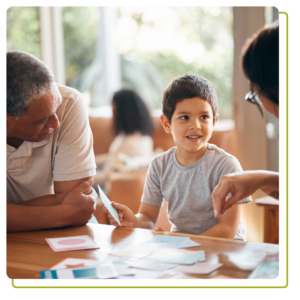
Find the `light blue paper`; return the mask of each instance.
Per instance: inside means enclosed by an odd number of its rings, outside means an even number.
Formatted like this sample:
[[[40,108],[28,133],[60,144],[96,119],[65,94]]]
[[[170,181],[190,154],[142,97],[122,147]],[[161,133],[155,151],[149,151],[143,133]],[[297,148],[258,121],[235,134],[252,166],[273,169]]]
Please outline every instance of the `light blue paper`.
[[[189,237],[170,236],[167,235],[157,235],[150,240],[145,243],[176,243],[177,245],[178,246],[185,241],[189,239]]]
[[[148,243],[140,244],[140,247],[147,247],[161,249],[166,248],[170,248],[177,249],[178,247],[176,243],[175,242],[169,243],[170,242],[164,243],[166,242],[160,243],[161,242],[157,243],[159,242],[155,243]]]
[[[205,253],[203,250],[192,253],[184,253],[174,252],[170,252],[157,259],[158,262],[170,263],[177,264],[193,264],[197,262],[204,261],[205,261]]]
[[[110,201],[107,197],[102,190],[99,185],[97,185],[98,187],[99,194],[102,201],[105,206],[108,210],[109,212],[112,216],[117,222],[121,227],[121,225],[120,221],[118,215],[118,214],[116,210],[112,205]]]

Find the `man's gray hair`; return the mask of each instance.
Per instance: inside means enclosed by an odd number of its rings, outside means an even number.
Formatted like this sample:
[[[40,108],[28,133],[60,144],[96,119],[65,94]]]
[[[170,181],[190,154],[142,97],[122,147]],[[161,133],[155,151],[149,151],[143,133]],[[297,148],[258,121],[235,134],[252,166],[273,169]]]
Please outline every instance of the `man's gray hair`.
[[[21,51],[9,51],[7,54],[7,113],[16,119],[17,119],[28,110],[28,106],[31,101],[39,98],[45,94],[47,90],[52,90],[55,83],[53,74],[44,63],[32,55]]]

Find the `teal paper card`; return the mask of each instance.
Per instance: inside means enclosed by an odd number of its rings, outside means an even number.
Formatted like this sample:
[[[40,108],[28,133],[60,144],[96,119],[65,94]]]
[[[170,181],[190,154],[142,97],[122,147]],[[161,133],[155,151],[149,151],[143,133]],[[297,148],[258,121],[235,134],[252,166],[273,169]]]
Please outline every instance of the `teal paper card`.
[[[189,237],[170,236],[165,235],[157,235],[150,240],[145,243],[176,243],[178,247],[181,243],[182,243],[189,239]]]
[[[107,197],[102,190],[98,184],[98,189],[100,197],[103,203],[109,212],[112,216],[117,222],[121,227],[121,224],[119,219],[118,214],[116,210],[112,205],[110,200]]]

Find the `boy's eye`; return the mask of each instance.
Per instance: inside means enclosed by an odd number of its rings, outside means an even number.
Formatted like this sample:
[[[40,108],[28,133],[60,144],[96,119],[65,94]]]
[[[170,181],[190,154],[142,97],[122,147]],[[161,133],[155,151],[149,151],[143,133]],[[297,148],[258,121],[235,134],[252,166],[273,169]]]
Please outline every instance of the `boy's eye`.
[[[201,119],[208,119],[210,117],[208,115],[205,115],[201,116]]]
[[[181,116],[180,119],[185,120],[189,119],[188,118],[188,116],[184,115],[185,116]]]

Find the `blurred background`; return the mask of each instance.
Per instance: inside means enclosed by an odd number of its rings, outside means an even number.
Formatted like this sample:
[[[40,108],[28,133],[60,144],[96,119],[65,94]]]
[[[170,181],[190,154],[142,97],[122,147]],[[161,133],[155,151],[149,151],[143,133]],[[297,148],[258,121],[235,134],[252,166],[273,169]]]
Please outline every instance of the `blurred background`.
[[[127,7],[12,7],[7,10],[7,50],[20,50],[30,53],[44,61],[54,73],[57,82],[75,88],[84,94],[89,110],[90,118],[110,118],[112,114],[110,103],[113,93],[121,88],[131,88],[138,92],[156,117],[161,114],[162,92],[175,77],[188,73],[201,75],[209,80],[215,88],[219,101],[219,120],[215,131],[224,132],[229,131],[233,133],[227,151],[238,157],[244,170],[255,169],[264,169],[278,171],[279,160],[278,149],[278,120],[266,112],[262,119],[257,109],[244,101],[245,94],[249,91],[249,85],[241,70],[240,63],[240,54],[244,42],[262,27],[278,19],[278,10],[272,7]],[[243,207],[243,221],[248,241],[265,242],[266,208],[253,203]],[[261,191],[253,194],[253,199],[265,196]],[[94,133],[95,146],[98,138]]]

